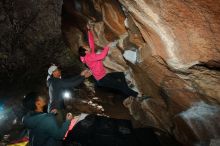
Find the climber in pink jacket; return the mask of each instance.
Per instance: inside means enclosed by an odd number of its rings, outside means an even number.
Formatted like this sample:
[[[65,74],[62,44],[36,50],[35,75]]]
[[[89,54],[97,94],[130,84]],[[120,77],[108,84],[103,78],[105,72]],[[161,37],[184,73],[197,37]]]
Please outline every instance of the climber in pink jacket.
[[[83,46],[79,47],[79,51],[80,59],[84,64],[86,64],[92,73],[96,81],[98,86],[110,88],[114,89],[121,92],[122,93],[127,97],[131,96],[136,97],[137,97],[138,93],[129,88],[126,82],[125,77],[123,72],[118,72],[106,73],[106,70],[103,64],[103,61],[107,55],[109,50],[109,46],[113,45],[113,43],[110,44],[104,47],[101,53],[99,54],[96,53],[95,50],[94,38],[92,33],[90,29],[88,31],[88,36],[89,46]]]
[[[88,66],[93,74],[93,75],[96,80],[100,80],[101,79],[106,75],[106,71],[104,67],[102,62],[107,55],[109,50],[109,49],[108,45],[104,47],[104,48],[100,54],[96,54],[94,48],[95,50],[94,39],[91,31],[89,29],[88,34],[90,48],[88,47],[82,47],[81,46],[79,50],[82,52],[80,56],[80,60]],[[91,47],[91,52],[90,50]]]

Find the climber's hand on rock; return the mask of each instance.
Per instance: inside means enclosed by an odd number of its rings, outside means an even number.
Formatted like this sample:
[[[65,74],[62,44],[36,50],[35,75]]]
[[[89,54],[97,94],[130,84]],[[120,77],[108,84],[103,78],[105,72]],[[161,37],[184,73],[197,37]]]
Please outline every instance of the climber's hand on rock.
[[[90,29],[92,28],[88,23],[87,26],[86,26],[88,30],[92,30]]]
[[[89,20],[87,24],[87,29],[89,30],[93,29],[95,22],[93,20]]]

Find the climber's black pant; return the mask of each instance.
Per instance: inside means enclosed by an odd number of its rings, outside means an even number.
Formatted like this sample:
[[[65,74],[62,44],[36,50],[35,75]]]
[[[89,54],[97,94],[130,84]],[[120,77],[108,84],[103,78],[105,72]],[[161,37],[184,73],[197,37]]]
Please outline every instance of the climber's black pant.
[[[113,73],[109,73],[105,75],[102,79],[97,81],[97,84],[98,86],[110,88],[121,92],[122,93],[127,97],[130,96],[137,97],[138,93],[129,88],[126,82],[125,77],[123,72],[111,72]]]

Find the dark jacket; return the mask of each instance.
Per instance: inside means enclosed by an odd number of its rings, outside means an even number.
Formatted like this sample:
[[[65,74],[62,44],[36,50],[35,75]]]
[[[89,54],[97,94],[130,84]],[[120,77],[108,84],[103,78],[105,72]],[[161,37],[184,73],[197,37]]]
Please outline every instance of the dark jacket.
[[[23,122],[25,126],[25,127],[29,129],[29,138],[30,146],[62,146],[62,140],[65,134],[68,129],[70,122],[70,121],[65,121],[61,127],[58,127],[57,123],[53,114],[47,113],[41,113],[33,112],[23,118]]]
[[[66,79],[62,79],[58,78],[50,77],[47,82],[47,86],[49,87],[49,92],[50,100],[48,106],[48,112],[49,112],[53,109],[64,109],[65,106],[64,105],[63,92],[66,90],[71,90],[75,87],[77,86],[84,81],[85,77],[79,75],[74,77]]]

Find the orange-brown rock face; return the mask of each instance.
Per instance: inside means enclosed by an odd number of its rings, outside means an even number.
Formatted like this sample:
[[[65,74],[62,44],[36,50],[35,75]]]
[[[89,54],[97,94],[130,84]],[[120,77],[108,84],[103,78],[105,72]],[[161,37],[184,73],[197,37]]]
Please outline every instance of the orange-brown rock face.
[[[220,136],[219,112],[220,110],[220,74],[219,70],[220,62],[220,1],[216,1],[202,0],[198,1],[194,0],[183,1],[177,0],[160,0],[156,1],[136,0],[97,0],[89,1],[85,0],[79,1],[75,0],[64,0],[63,31],[73,51],[77,53],[77,47],[87,40],[83,39],[86,34],[85,28],[86,24],[89,20],[95,20],[94,31],[96,47],[100,48],[108,43],[118,39],[119,42],[115,48],[111,49],[108,56],[104,61],[106,68],[110,71],[124,71],[127,79],[134,83],[136,90],[146,95],[150,95],[151,99],[139,100],[133,100],[128,106],[131,115],[146,126],[153,126],[168,132],[174,135],[178,141],[187,146],[199,144],[209,144],[210,139],[214,143]],[[83,34],[78,34],[80,30]]]
[[[166,0],[162,0],[155,2],[151,1],[137,0],[120,0],[130,14],[134,19],[137,26],[141,32],[144,39],[150,46],[153,55],[158,55],[164,58],[168,62],[170,66],[177,68],[187,67],[200,61],[205,62],[209,61],[210,59],[219,60],[219,49],[220,19],[220,7],[219,9],[220,1],[212,2],[207,1],[209,0],[197,1],[193,0],[187,1],[173,0],[175,1]]]

